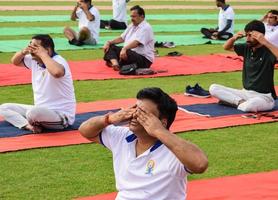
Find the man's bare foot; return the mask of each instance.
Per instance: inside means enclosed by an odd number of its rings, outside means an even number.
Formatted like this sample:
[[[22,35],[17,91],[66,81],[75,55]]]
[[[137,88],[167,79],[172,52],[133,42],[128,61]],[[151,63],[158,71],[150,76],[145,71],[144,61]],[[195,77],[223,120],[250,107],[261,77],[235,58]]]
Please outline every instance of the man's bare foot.
[[[42,128],[38,126],[33,126],[29,124],[25,126],[24,129],[32,131],[34,133],[41,133],[42,132]]]

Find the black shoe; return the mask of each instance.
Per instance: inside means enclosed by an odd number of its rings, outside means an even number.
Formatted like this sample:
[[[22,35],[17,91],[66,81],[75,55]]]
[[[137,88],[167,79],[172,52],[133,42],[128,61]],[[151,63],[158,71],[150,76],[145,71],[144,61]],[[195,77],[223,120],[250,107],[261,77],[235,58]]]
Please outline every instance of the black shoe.
[[[75,40],[77,39],[71,39],[73,40],[69,41],[68,40],[69,44],[77,46],[81,46],[85,44],[81,41]]]
[[[195,84],[195,85],[196,86],[192,87],[189,85],[186,87],[184,95],[185,94],[187,96],[191,96],[201,98],[206,98],[210,97],[210,93],[202,88],[199,84]]]

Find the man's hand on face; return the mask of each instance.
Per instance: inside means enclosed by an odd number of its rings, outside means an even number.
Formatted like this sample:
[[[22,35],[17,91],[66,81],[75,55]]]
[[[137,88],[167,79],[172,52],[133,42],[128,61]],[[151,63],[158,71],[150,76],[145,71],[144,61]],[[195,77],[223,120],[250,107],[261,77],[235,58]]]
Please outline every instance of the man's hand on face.
[[[35,45],[37,44],[33,45],[31,43],[28,47],[30,48],[30,53],[32,53],[36,55],[41,58],[42,57],[46,55],[48,55],[48,51],[43,47],[40,45]]]
[[[155,115],[148,111],[145,107],[141,106],[138,106],[136,110],[135,117],[137,121],[141,124],[149,135],[157,138],[157,134],[161,133],[161,132],[165,131],[166,128],[163,125],[160,119],[158,119]]]
[[[88,5],[86,3],[82,2],[81,3],[80,1],[79,6],[82,10],[88,10]]]
[[[109,118],[109,119],[112,124],[116,124],[122,122],[127,121],[131,119],[136,110],[136,105],[135,105],[131,107],[126,109],[122,109],[119,111],[110,115]]]
[[[23,55],[26,55],[31,53],[31,48],[28,46],[21,51]]]
[[[264,36],[265,35],[257,31],[252,31],[251,33],[251,37],[259,42],[260,44],[264,45],[268,42],[267,41]]]
[[[245,37],[246,35],[247,34],[243,31],[240,31],[238,32],[234,35],[235,39],[239,39]]]

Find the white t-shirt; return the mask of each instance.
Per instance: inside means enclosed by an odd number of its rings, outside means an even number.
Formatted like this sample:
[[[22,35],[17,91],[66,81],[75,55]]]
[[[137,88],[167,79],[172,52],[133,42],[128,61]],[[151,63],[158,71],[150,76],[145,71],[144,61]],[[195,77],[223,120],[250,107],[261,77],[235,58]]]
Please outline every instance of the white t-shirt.
[[[87,27],[90,31],[91,33],[91,37],[95,39],[98,43],[99,39],[100,25],[100,15],[98,9],[93,6],[89,9],[89,10],[92,15],[94,16],[94,20],[93,21],[89,21],[84,11],[80,8],[78,8],[76,12],[76,16],[78,17],[79,23],[79,30],[83,28],[83,27]]]
[[[116,186],[118,193],[116,200],[185,200],[186,194],[187,173],[184,166],[177,158],[165,145],[158,141],[149,149],[137,157],[135,148],[137,137],[130,131],[128,127],[124,127],[111,125],[104,129],[100,135],[100,139],[103,145],[112,151],[113,157],[113,164],[116,182]]]
[[[153,62],[154,60],[154,36],[152,28],[149,23],[148,23],[144,20],[137,26],[132,25],[134,24],[130,24],[121,36],[121,37],[124,41],[124,46],[128,45],[130,43],[135,40],[141,43],[142,44],[132,50],[148,59],[149,61]]]
[[[112,4],[113,8],[113,19],[119,22],[123,22],[127,24],[127,17],[126,4],[126,0],[113,0]]]
[[[271,26],[265,23],[264,22],[266,32],[265,33],[265,38],[271,43],[277,47],[278,47],[278,25],[274,26]]]
[[[227,7],[224,11],[221,7],[220,9],[218,19],[218,29],[219,27],[218,31],[221,31],[226,27],[227,23],[228,20],[232,20],[232,22],[231,26],[226,32],[232,33],[233,35],[234,31],[234,24],[235,14],[231,6]]]
[[[64,58],[59,55],[55,55],[52,59],[58,63],[64,66],[65,72],[65,76],[58,78],[56,78],[51,75],[46,68],[40,66],[36,61],[32,59],[31,55],[26,55],[24,58],[24,63],[27,68],[31,69],[32,73],[32,85],[34,97],[34,102],[35,106],[44,107],[51,110],[58,111],[63,114],[65,114],[68,118],[70,126],[72,125],[75,119],[76,103],[73,84],[71,72],[68,64]]]

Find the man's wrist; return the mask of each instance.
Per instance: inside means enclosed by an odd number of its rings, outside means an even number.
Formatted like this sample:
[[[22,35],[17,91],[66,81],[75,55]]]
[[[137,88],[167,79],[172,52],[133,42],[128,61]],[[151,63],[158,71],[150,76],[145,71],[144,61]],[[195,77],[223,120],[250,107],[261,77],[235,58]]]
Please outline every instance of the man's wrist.
[[[25,50],[21,50],[20,53],[24,56],[25,56],[27,55],[28,54],[23,51]]]
[[[111,120],[111,114],[113,113],[110,112],[105,115],[104,116],[104,122],[105,126],[107,126],[113,124],[113,122]]]

